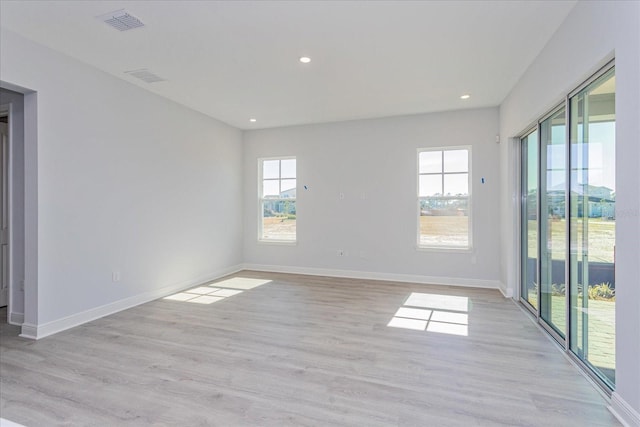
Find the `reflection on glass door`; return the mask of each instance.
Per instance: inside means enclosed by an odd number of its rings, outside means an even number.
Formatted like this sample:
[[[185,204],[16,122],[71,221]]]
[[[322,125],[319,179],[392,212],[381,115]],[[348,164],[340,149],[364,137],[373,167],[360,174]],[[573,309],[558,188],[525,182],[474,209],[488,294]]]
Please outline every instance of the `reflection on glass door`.
[[[521,239],[522,244],[521,257],[521,299],[529,303],[531,307],[537,310],[538,304],[538,205],[538,130],[532,132],[522,139],[521,179],[522,187],[521,228],[522,232]]]
[[[540,164],[542,172],[540,176],[540,208],[539,212],[540,230],[540,317],[558,334],[560,339],[565,339],[566,323],[566,279],[565,275],[567,231],[566,216],[566,197],[567,181],[566,158],[566,108],[562,108],[540,123]]]
[[[571,180],[570,191],[570,253],[571,351],[592,368],[600,378],[611,386],[615,384],[615,165],[615,75],[612,69],[570,99]]]

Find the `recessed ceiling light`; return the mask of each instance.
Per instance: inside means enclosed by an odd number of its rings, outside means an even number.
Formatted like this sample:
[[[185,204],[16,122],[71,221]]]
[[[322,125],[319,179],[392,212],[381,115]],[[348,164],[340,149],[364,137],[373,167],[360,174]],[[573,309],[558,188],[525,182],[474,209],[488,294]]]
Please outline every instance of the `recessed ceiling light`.
[[[257,122],[257,119],[253,118],[250,118],[249,121],[253,123]]]
[[[460,99],[461,99],[465,100],[470,98],[470,95],[469,94],[465,94],[461,96],[460,95]]]
[[[309,63],[311,62],[311,58],[310,57],[302,56],[304,57],[300,57],[299,60],[302,63]]]

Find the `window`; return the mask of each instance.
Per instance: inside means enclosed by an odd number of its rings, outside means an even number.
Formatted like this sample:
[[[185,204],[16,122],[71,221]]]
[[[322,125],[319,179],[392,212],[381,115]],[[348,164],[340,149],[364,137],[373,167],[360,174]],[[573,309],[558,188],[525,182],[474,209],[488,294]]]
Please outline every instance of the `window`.
[[[442,248],[467,249],[471,248],[470,219],[471,202],[470,195],[470,168],[469,164],[470,152],[470,147],[456,147],[445,149],[421,149],[418,154],[419,159],[418,205],[419,209],[418,246]]]
[[[295,242],[296,238],[296,158],[282,158],[280,159],[263,159],[259,160],[260,178],[260,208],[259,239],[265,241]]]

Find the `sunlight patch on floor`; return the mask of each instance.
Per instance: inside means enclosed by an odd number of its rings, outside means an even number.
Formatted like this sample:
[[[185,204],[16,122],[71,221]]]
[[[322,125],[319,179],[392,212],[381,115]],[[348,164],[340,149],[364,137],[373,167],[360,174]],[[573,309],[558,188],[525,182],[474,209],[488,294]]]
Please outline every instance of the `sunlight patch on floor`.
[[[404,304],[406,306],[420,307],[451,311],[468,312],[468,297],[435,294],[419,293],[414,293],[410,294]]]
[[[215,285],[216,287],[225,288],[248,290],[271,282],[271,280],[256,279],[252,278],[235,277],[221,281],[210,285]]]
[[[216,291],[220,289],[218,288],[214,288],[207,286],[202,286],[204,287],[199,287],[191,289],[187,292],[195,294],[206,295]]]
[[[212,283],[205,286],[200,286],[162,298],[168,300],[201,304],[211,304],[224,299],[241,293],[247,290],[253,289],[271,282],[271,280],[266,280],[240,277],[236,277],[218,282]]]
[[[418,330],[425,331],[427,326],[427,321],[415,319],[397,317],[393,317],[387,326],[389,327],[393,327],[407,329]]]
[[[462,336],[468,336],[468,320],[469,302],[468,297],[420,293],[411,293],[403,305],[397,311],[387,326],[397,328],[416,330]]]

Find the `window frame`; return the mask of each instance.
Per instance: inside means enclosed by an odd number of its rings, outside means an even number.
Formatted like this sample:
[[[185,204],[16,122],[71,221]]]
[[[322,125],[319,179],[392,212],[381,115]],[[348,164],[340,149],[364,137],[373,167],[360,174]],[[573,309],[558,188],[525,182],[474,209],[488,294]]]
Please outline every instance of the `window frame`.
[[[258,216],[257,239],[258,243],[274,244],[279,245],[297,245],[297,222],[296,225],[295,239],[283,239],[265,238],[263,231],[264,209],[264,204],[265,200],[274,201],[290,201],[297,202],[297,180],[298,171],[297,156],[276,156],[274,157],[262,157],[257,159],[258,165],[258,189],[257,193],[258,199]],[[264,194],[264,162],[277,160],[279,161],[296,159],[295,179],[296,183],[296,197],[292,198],[273,198],[265,199]],[[278,181],[280,186],[283,179],[292,179],[290,178],[283,178],[281,164],[280,162]],[[296,222],[297,220],[297,203],[296,204]],[[276,180],[276,178],[270,178],[266,180]]]
[[[416,250],[421,251],[456,252],[473,252],[473,227],[472,174],[472,145],[461,145],[456,146],[423,147],[416,149],[416,244]],[[438,151],[443,152],[443,157],[445,151],[457,151],[459,150],[467,150],[467,163],[468,185],[467,204],[468,232],[467,240],[468,242],[466,246],[461,246],[430,244],[426,245],[421,243],[421,200],[438,198],[433,196],[420,196],[420,179],[421,175],[433,175],[437,173],[420,173],[420,154],[424,152],[434,152]],[[444,172],[444,162],[442,162],[440,175],[444,186],[444,175],[460,174],[465,172]],[[459,199],[463,197],[449,196],[440,196],[444,199]]]

